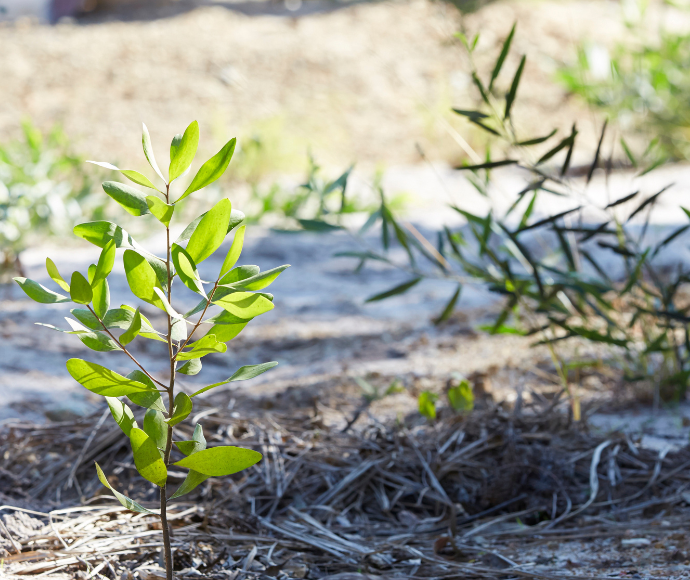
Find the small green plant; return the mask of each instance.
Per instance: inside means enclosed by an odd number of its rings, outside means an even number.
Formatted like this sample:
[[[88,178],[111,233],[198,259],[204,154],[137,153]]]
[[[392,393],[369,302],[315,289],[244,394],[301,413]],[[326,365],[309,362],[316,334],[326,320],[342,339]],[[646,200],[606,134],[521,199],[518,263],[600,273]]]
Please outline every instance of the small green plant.
[[[418,409],[420,414],[430,421],[435,420],[437,415],[436,404],[439,398],[437,394],[430,391],[422,391],[418,397]]]
[[[142,477],[160,488],[160,511],[150,510],[115,490],[97,464],[98,478],[127,509],[161,517],[167,578],[173,578],[173,564],[167,516],[168,502],[190,492],[209,477],[230,475],[250,467],[263,457],[254,450],[228,446],[207,447],[201,424],[195,424],[192,440],[174,440],[175,428],[191,414],[194,397],[230,382],[251,379],[277,365],[276,361],[242,367],[226,380],[203,387],[190,395],[174,387],[177,374],[196,375],[202,370],[201,357],[226,352],[228,344],[252,319],[273,309],[272,295],[263,292],[288,265],[261,272],[257,266],[235,266],[241,254],[245,233],[244,216],[224,198],[189,224],[177,240],[170,242],[170,223],[183,200],[217,180],[226,171],[236,144],[232,138],[216,155],[204,163],[186,189],[173,201],[171,189],[191,166],[199,141],[199,129],[196,121],[172,140],[167,181],[156,163],[148,131],[144,125],[142,141],[146,159],[164,185],[160,190],[148,177],[134,170],[120,169],[108,163],[97,164],[120,172],[132,182],[157,192],[150,196],[127,184],[111,181],[103,183],[103,191],[134,216],[152,216],[166,230],[167,252],[163,259],[145,249],[117,224],[106,221],[87,222],[74,227],[74,234],[103,249],[97,263],[90,266],[87,273],[73,272],[68,284],[50,258],[45,262],[50,277],[67,295],[58,293],[24,277],[14,278],[27,295],[37,302],[49,304],[73,302],[71,329],[60,331],[75,335],[90,349],[101,352],[122,352],[136,368],[125,376],[93,362],[75,358],[67,360],[67,370],[73,378],[91,392],[105,396],[113,417],[130,441],[136,468]],[[119,249],[124,250],[122,257],[128,285],[134,297],[164,312],[167,326],[159,332],[139,308],[126,304],[111,308],[108,281]],[[167,344],[169,376],[158,378],[140,364],[131,350],[135,341],[154,340]],[[235,236],[214,282],[202,281],[196,266],[214,254],[232,230]],[[199,304],[183,315],[172,306],[174,286],[199,295]],[[169,465],[190,470],[180,486],[168,499],[167,495]],[[141,427],[126,400],[146,409]],[[219,307],[220,311],[208,317],[213,307]]]
[[[56,127],[46,135],[27,120],[22,125],[23,139],[0,145],[0,251],[3,270],[22,273],[20,255],[37,236],[64,235],[70,227],[86,214],[97,211],[98,207],[89,207],[88,198],[91,192],[93,183],[82,167],[82,159],[72,153],[66,138],[60,129]]]
[[[460,379],[456,385],[451,385],[447,392],[447,396],[450,407],[457,413],[462,413],[471,412],[474,408],[474,393],[471,385],[467,379]]]

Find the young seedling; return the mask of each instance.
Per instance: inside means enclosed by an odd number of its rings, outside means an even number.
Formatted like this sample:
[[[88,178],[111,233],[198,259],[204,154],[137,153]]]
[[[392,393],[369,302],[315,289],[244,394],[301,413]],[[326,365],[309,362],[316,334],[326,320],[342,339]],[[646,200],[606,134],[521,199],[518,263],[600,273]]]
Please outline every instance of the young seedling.
[[[133,216],[153,215],[166,231],[166,258],[159,258],[135,241],[122,227],[104,220],[76,225],[73,233],[103,249],[97,263],[90,266],[86,273],[74,272],[68,284],[50,258],[45,261],[49,276],[67,295],[53,291],[32,280],[21,277],[14,279],[34,301],[49,304],[73,302],[79,306],[71,310],[74,319],[66,319],[72,329],[60,331],[75,335],[90,349],[101,352],[116,351],[124,354],[135,368],[126,376],[95,363],[73,357],[66,363],[69,374],[89,391],[105,397],[115,421],[130,440],[135,467],[143,478],[160,487],[160,511],[150,510],[113,489],[97,463],[96,468],[99,479],[127,509],[161,517],[167,578],[173,580],[173,564],[167,516],[168,501],[188,493],[209,477],[234,474],[257,463],[263,456],[254,450],[230,446],[207,447],[201,425],[196,423],[191,440],[174,440],[175,428],[191,414],[195,396],[231,382],[251,379],[277,365],[276,361],[242,367],[226,380],[206,386],[189,395],[175,387],[176,374],[195,375],[201,371],[203,356],[226,352],[227,344],[254,318],[273,309],[272,295],[263,292],[288,265],[261,272],[257,266],[235,266],[242,250],[245,232],[244,215],[232,208],[229,199],[223,199],[192,222],[172,244],[170,223],[184,198],[216,181],[226,171],[236,145],[234,138],[200,168],[189,185],[173,202],[170,186],[188,171],[198,149],[199,125],[195,120],[183,133],[172,140],[167,181],[156,162],[147,128],[143,127],[143,149],[148,162],[164,185],[160,188],[138,171],[120,169],[108,163],[95,164],[120,172],[131,181],[156,193],[150,196],[129,185],[111,181],[103,183],[103,190]],[[111,309],[108,276],[112,273],[118,247],[124,250],[122,257],[128,285],[136,298],[165,312],[166,328],[158,331],[139,308],[125,304]],[[169,376],[157,378],[136,359],[132,350],[133,342],[146,339],[167,343]],[[196,266],[215,253],[232,230],[235,237],[213,283],[202,280]],[[201,297],[198,305],[182,315],[172,306],[173,287],[183,287]],[[190,470],[181,486],[167,498],[168,467],[172,465]],[[147,409],[140,427],[128,402]],[[173,442],[184,458],[172,462]],[[211,307],[219,307],[221,311],[207,318]]]

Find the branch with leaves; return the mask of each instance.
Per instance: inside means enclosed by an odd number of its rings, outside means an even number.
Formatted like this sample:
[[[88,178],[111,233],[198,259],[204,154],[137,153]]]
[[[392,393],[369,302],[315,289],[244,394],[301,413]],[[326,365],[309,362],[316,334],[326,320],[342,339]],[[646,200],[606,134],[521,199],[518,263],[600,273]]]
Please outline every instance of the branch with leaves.
[[[48,258],[45,264],[50,277],[67,295],[61,294],[25,277],[14,278],[27,295],[41,304],[77,303],[67,321],[72,330],[51,329],[76,335],[86,347],[99,352],[123,352],[137,368],[125,376],[96,363],[77,358],[67,360],[67,370],[76,381],[90,391],[105,397],[114,419],[131,442],[134,464],[142,477],[160,488],[160,511],[148,509],[114,489],[99,466],[95,465],[100,480],[128,510],[160,516],[164,541],[167,578],[172,580],[173,570],[170,534],[167,522],[167,502],[190,492],[209,477],[231,475],[260,462],[262,455],[254,450],[230,446],[207,447],[201,424],[196,424],[192,440],[175,440],[175,427],[191,415],[194,397],[222,385],[253,378],[277,365],[276,361],[242,367],[226,380],[203,387],[190,395],[175,387],[176,374],[195,375],[202,370],[202,357],[226,352],[228,344],[255,318],[273,309],[273,295],[263,292],[288,266],[284,265],[261,273],[257,266],[236,266],[241,254],[245,235],[244,216],[224,198],[190,224],[172,244],[169,226],[181,201],[219,179],[228,167],[236,145],[232,138],[217,154],[202,165],[186,189],[172,202],[171,185],[188,173],[198,147],[199,129],[196,121],[172,140],[167,180],[155,161],[148,130],[144,125],[142,141],[145,157],[164,186],[159,188],[146,176],[134,170],[120,169],[109,163],[91,162],[118,172],[134,183],[157,192],[152,196],[124,183],[109,181],[103,183],[104,192],[134,216],[152,215],[166,230],[166,258],[157,257],[134,240],[122,227],[104,220],[76,225],[73,233],[102,249],[97,264],[91,265],[86,273],[73,272],[69,283],[61,276],[55,263]],[[139,308],[126,304],[111,308],[108,278],[112,271],[120,248],[129,289],[137,299],[166,313],[167,329],[159,332]],[[162,341],[168,345],[169,376],[157,378],[135,358],[131,348],[136,340]],[[214,283],[202,280],[196,266],[214,254],[232,231],[235,235]],[[181,315],[172,305],[175,280],[202,299],[193,310]],[[185,480],[168,499],[168,469],[171,465],[189,470]],[[141,428],[128,402],[146,409]],[[194,323],[189,319],[199,313]]]

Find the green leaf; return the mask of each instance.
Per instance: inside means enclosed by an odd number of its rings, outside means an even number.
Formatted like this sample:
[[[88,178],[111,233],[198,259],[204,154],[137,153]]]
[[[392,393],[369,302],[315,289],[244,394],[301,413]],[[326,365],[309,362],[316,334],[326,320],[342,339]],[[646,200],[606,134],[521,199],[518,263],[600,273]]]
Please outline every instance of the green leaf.
[[[219,285],[227,286],[259,274],[260,268],[255,265],[246,265],[233,268],[222,277],[219,281]]]
[[[442,313],[433,321],[435,325],[437,325],[447,320],[452,314],[454,310],[461,293],[462,285],[458,285],[457,289],[449,301],[446,305]]]
[[[193,291],[205,297],[207,297],[198,272],[197,267],[193,259],[185,249],[174,243],[171,249],[171,256],[176,272],[183,284]]]
[[[207,480],[210,476],[202,474],[194,470],[190,470],[182,484],[169,499],[172,500],[188,493],[194,489],[200,484]]]
[[[125,250],[123,257],[123,261],[127,280],[132,293],[140,299],[161,309],[165,310],[161,300],[154,290],[156,288],[161,288],[160,284],[155,272],[147,260],[135,251],[129,250]]]
[[[430,420],[434,420],[436,417],[436,406],[435,404],[438,399],[438,395],[429,391],[423,391],[418,398],[418,409],[420,414]]]
[[[186,250],[197,265],[214,253],[222,243],[227,233],[231,212],[231,204],[229,200],[225,198],[217,203],[210,211],[206,213],[192,234],[186,248]]]
[[[113,417],[124,433],[129,437],[132,428],[138,427],[132,411],[131,410],[128,405],[116,398],[112,397],[105,397]]]
[[[143,431],[154,441],[158,449],[165,450],[167,443],[168,427],[163,414],[160,410],[149,408],[144,416]]]
[[[110,485],[98,463],[95,463],[99,481],[112,492],[121,504],[128,509],[135,512],[153,515],[159,515],[145,508],[138,503],[125,496],[117,491]]]
[[[489,81],[488,91],[491,93],[494,82],[499,74],[510,49],[511,44],[513,39],[516,28],[516,23],[514,23],[512,28],[502,47],[501,53],[500,53],[493,70],[491,76],[490,83]]]
[[[199,373],[202,368],[202,364],[200,359],[191,359],[179,368],[176,372],[189,376],[193,376]]]
[[[188,417],[192,410],[193,404],[190,397],[185,392],[179,392],[175,397],[173,414],[166,422],[171,427],[176,425]]]
[[[93,298],[93,291],[89,282],[80,272],[76,271],[72,274],[70,285],[70,295],[73,301],[80,304],[89,304]]]
[[[165,182],[165,179],[162,174],[156,162],[151,143],[150,135],[148,130],[145,124],[141,124],[143,125],[142,138],[142,142],[143,150],[148,161],[151,166],[159,177]]]
[[[255,365],[246,365],[237,370],[231,377],[224,381],[207,386],[192,394],[192,398],[213,388],[232,382],[252,379],[278,365],[278,363],[274,361]]]
[[[173,318],[183,322],[183,316],[180,314],[170,305],[164,292],[161,288],[155,286],[154,292],[158,297],[164,311]]]
[[[72,358],[67,361],[66,366],[69,373],[74,379],[88,390],[99,395],[114,397],[125,396],[134,393],[139,393],[153,390],[151,387],[134,380],[129,379],[115,372],[100,365],[76,358]]]
[[[246,226],[241,226],[235,234],[233,242],[222,265],[219,278],[223,276],[235,265],[241,254],[243,247]]]
[[[491,169],[495,168],[515,164],[519,162],[516,160],[506,159],[506,160],[487,162],[479,164],[473,165],[468,165],[455,167],[456,170],[466,170],[475,171],[483,169]]]
[[[558,129],[554,129],[548,134],[544,136],[530,139],[522,141],[516,143],[516,145],[525,147],[526,146],[531,146],[535,145],[540,144],[546,141],[556,134],[557,130]]]
[[[367,299],[366,302],[370,302],[377,301],[391,297],[400,294],[404,293],[410,289],[422,280],[421,276],[411,280],[397,286],[389,290],[379,294],[373,296]]]
[[[227,286],[240,290],[255,291],[262,290],[268,286],[285,270],[291,266],[289,265],[284,265],[262,272],[250,277],[228,285]]]
[[[214,296],[213,303],[219,306],[231,314],[246,320],[253,318],[273,309],[274,306],[272,302],[259,294],[254,294],[246,292],[234,292],[218,299]]]
[[[176,136],[171,145],[170,152],[169,181],[171,182],[185,173],[190,166],[194,158],[197,151],[199,140],[199,127],[197,121],[193,121],[187,128],[181,137]]]
[[[208,334],[203,337],[191,345],[191,350],[178,353],[176,357],[178,361],[184,361],[197,359],[210,354],[221,353],[226,352],[227,347],[224,343],[217,340],[215,335]]]
[[[33,300],[40,303],[47,304],[70,302],[70,298],[54,292],[46,288],[40,284],[32,280],[21,277],[15,277],[13,281],[17,282],[24,292]]]
[[[96,284],[97,282],[106,278],[112,271],[114,265],[116,254],[116,246],[115,241],[111,239],[112,240],[107,241],[103,247],[95,270],[92,285]]]
[[[247,325],[248,321],[234,324],[216,324],[209,330],[207,334],[215,334],[216,338],[219,342],[226,343],[235,338]]]
[[[504,119],[508,119],[510,116],[511,109],[514,102],[521,77],[526,61],[526,56],[523,56],[521,60],[512,82],[511,87],[506,97]]]
[[[130,438],[135,466],[142,477],[160,487],[164,487],[167,480],[167,470],[164,462],[154,440],[150,437],[142,430],[137,428],[133,428],[130,433]]]
[[[93,295],[93,307],[96,314],[101,318],[105,317],[110,305],[110,294],[107,279],[104,278],[92,285]]]
[[[474,396],[472,388],[468,380],[462,380],[459,385],[450,388],[447,393],[450,406],[457,412],[468,412],[473,410],[474,406]]]
[[[107,181],[102,184],[105,193],[113,199],[129,213],[135,216],[141,216],[149,213],[149,210],[145,195],[136,189],[124,184],[117,182]]]
[[[233,474],[248,468],[259,462],[262,458],[262,454],[254,450],[230,446],[222,446],[205,449],[197,452],[173,464],[179,467],[188,468],[208,476],[224,476]]]
[[[337,231],[344,229],[340,226],[331,224],[322,220],[310,219],[296,219],[304,230],[313,232],[322,233]]]
[[[99,162],[86,160],[86,163],[90,163],[108,169],[119,171],[126,177],[135,183],[158,191],[158,188],[144,175],[137,171],[133,170],[120,169],[114,165],[107,162]]]
[[[121,335],[119,340],[122,345],[125,346],[134,340],[139,333],[142,325],[141,316],[138,308],[135,313],[131,323],[127,330]]]
[[[140,382],[150,388],[150,392],[131,393],[126,397],[133,403],[147,409],[155,409],[162,412],[167,412],[166,408],[160,393],[155,390],[156,388],[152,380],[141,370],[138,369],[128,373],[127,378]]]
[[[150,212],[167,228],[169,225],[173,215],[175,206],[167,204],[157,197],[153,196],[147,196],[145,199]]]
[[[227,168],[234,152],[237,139],[233,138],[213,157],[204,163],[197,173],[189,186],[180,198],[175,202],[178,203],[192,193],[207,186],[220,178]]]
[[[251,320],[251,318],[247,319],[241,318],[229,312],[225,311],[221,311],[221,312],[207,319],[206,318],[206,322],[211,323],[218,325],[232,325],[240,323],[246,323]]]
[[[204,212],[188,225],[179,237],[175,241],[175,243],[181,244],[189,240],[201,221],[206,215],[209,212]],[[244,214],[240,211],[232,208],[228,228],[228,233],[233,229],[244,222],[246,218]]]
[[[67,292],[71,291],[68,283],[63,279],[54,263],[50,258],[46,258],[46,269],[51,279],[58,284],[61,288]]]
[[[178,441],[174,442],[181,452],[186,456],[193,454],[206,448],[206,440],[203,434],[203,429],[200,424],[196,424],[191,441]]]

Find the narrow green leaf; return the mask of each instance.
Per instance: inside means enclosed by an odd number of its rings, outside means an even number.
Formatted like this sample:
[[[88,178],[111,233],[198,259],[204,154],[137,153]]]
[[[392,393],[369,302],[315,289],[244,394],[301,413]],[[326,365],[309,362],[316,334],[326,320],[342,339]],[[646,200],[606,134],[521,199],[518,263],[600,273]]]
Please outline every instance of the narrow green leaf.
[[[130,438],[135,466],[142,477],[160,487],[164,487],[167,480],[167,470],[164,462],[160,454],[155,441],[142,430],[137,428],[133,428],[130,433]]]
[[[150,386],[145,385],[140,382],[129,379],[115,372],[100,365],[76,358],[68,359],[66,364],[69,374],[79,383],[90,391],[103,396],[118,397],[152,390]]]
[[[159,308],[165,310],[164,306],[159,296],[154,290],[156,288],[161,288],[157,275],[147,260],[135,251],[129,250],[125,250],[123,257],[123,261],[127,280],[132,293],[140,299]]]
[[[71,291],[68,283],[63,279],[54,263],[50,258],[46,258],[46,269],[48,273],[52,280],[58,284],[61,288],[67,292]]]
[[[529,139],[524,141],[517,142],[516,145],[521,146],[531,146],[535,145],[540,144],[546,141],[556,134],[557,130],[558,129],[554,129],[548,134],[544,136],[536,138]]]
[[[234,152],[237,139],[233,138],[213,157],[204,163],[197,173],[189,186],[180,198],[174,203],[178,203],[192,193],[207,186],[220,178],[227,168]]]
[[[197,452],[173,464],[179,467],[188,468],[208,476],[224,476],[233,474],[248,468],[257,463],[262,459],[262,454],[254,450],[230,446],[222,446],[205,449]]]
[[[285,270],[291,266],[289,265],[283,265],[260,273],[240,281],[227,285],[238,290],[255,291],[262,290],[268,286]]]
[[[92,161],[87,160],[86,163],[90,163],[108,169],[119,171],[126,177],[135,183],[158,191],[158,188],[144,175],[137,171],[133,170],[121,169],[109,163]]]
[[[219,278],[223,276],[234,267],[242,252],[246,226],[241,226],[235,234],[233,242],[222,265]]]
[[[15,277],[14,280],[31,299],[39,303],[48,304],[71,302],[70,298],[54,292],[34,281],[23,277]]]
[[[418,277],[397,286],[391,289],[373,296],[367,299],[366,302],[370,302],[377,301],[391,297],[396,295],[401,294],[406,292],[422,280],[422,277]]]
[[[446,305],[442,313],[433,321],[435,325],[437,325],[449,319],[454,311],[462,289],[462,285],[458,285],[458,287],[449,301]]]
[[[604,209],[608,209],[624,203],[632,199],[637,196],[640,192],[639,190],[638,190],[619,199],[615,201],[608,204]]]
[[[99,481],[112,492],[121,504],[128,509],[135,512],[153,515],[159,515],[155,512],[149,510],[114,489],[109,483],[98,463],[95,463]]]
[[[103,278],[92,285],[93,295],[93,307],[96,314],[102,319],[106,314],[110,306],[110,293],[107,279]]]
[[[202,368],[202,364],[200,359],[191,359],[179,368],[176,372],[189,376],[193,376],[199,373]]]
[[[217,340],[215,335],[208,334],[203,337],[191,345],[191,350],[181,352],[177,354],[177,361],[184,361],[197,359],[210,354],[223,353],[228,349],[226,344]]]
[[[150,211],[162,224],[168,228],[174,212],[174,205],[168,205],[159,198],[154,196],[147,196],[145,200]]]
[[[173,318],[174,318],[182,322],[183,318],[181,314],[180,314],[170,305],[164,292],[161,288],[155,286],[154,292],[157,296],[161,304],[161,308],[168,314]]]
[[[501,70],[510,48],[515,32],[517,23],[514,23],[509,34],[505,40],[498,58],[494,66],[488,88],[491,93],[493,85]]]
[[[132,411],[131,410],[128,405],[116,398],[112,397],[105,397],[113,417],[124,433],[129,437],[132,428],[138,427]]]
[[[72,274],[70,285],[70,295],[73,301],[80,304],[89,304],[93,298],[93,291],[89,282],[80,272],[76,271]]]
[[[93,285],[99,281],[108,277],[112,271],[114,265],[116,254],[116,245],[115,241],[111,239],[104,244],[95,271],[92,284]]]
[[[181,485],[170,498],[170,500],[180,497],[188,493],[194,489],[200,484],[207,480],[210,476],[202,474],[194,470],[190,470],[185,479]]]
[[[184,174],[190,166],[194,158],[197,151],[199,140],[199,126],[197,121],[193,121],[187,128],[181,138],[175,138],[171,144],[170,151],[169,182],[171,182]]]
[[[192,398],[216,387],[232,382],[252,379],[278,365],[278,363],[274,361],[255,365],[246,365],[237,370],[231,377],[224,381],[207,386],[192,394]]]
[[[192,410],[193,406],[192,400],[190,398],[185,392],[179,392],[175,397],[173,414],[166,422],[171,427],[176,425],[188,417]]]
[[[254,294],[247,292],[234,292],[226,296],[216,299],[214,294],[213,303],[219,306],[231,314],[236,316],[245,320],[250,319],[272,310],[274,306],[272,302],[259,294]]]
[[[479,164],[474,165],[458,166],[454,168],[457,170],[467,170],[474,171],[484,169],[491,169],[495,168],[515,164],[519,162],[516,160],[506,159],[506,160],[487,162]]]
[[[107,181],[102,184],[103,189],[107,195],[113,199],[129,213],[135,216],[140,216],[148,214],[149,210],[145,195],[136,189],[124,184],[117,182]]]
[[[519,84],[524,68],[526,60],[526,56],[523,56],[521,60],[512,82],[511,87],[506,97],[504,119],[508,119],[510,116],[511,109],[514,102]]]
[[[149,132],[145,124],[142,124],[143,128],[142,133],[142,145],[144,153],[149,163],[156,173],[163,181],[167,183],[167,182],[163,176],[162,173],[157,164],[154,155]]]
[[[215,252],[222,243],[227,234],[231,211],[231,203],[226,197],[217,203],[210,211],[206,213],[191,236],[186,248],[186,250],[192,258],[195,263],[199,264]]]
[[[226,343],[235,338],[247,325],[249,321],[244,321],[244,322],[232,324],[216,324],[209,330],[207,334],[215,334],[216,338],[219,342]]]
[[[186,250],[177,244],[173,244],[171,250],[171,256],[177,274],[184,285],[194,292],[206,297],[206,294],[198,272],[197,267],[193,259]]]
[[[139,333],[142,325],[141,316],[138,308],[135,313],[132,321],[130,325],[126,331],[121,335],[119,340],[121,344],[125,346],[134,340]]]
[[[303,229],[307,231],[319,233],[323,233],[336,231],[344,229],[340,226],[331,224],[322,220],[310,219],[298,219],[297,220]]]

